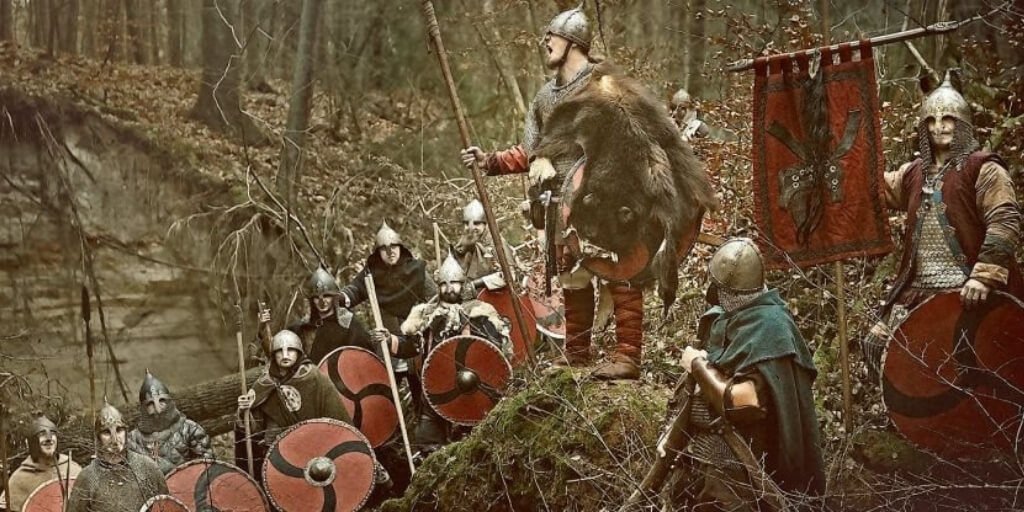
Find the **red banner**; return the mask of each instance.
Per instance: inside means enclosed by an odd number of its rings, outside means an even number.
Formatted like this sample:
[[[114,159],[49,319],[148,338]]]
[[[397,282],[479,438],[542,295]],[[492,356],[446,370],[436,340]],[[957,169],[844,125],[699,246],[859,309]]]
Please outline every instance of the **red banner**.
[[[823,48],[819,72],[812,77],[808,72],[811,63],[807,55],[759,58],[755,62],[753,157],[755,220],[763,237],[759,240],[769,268],[805,267],[852,257],[886,254],[893,249],[882,194],[884,162],[882,151],[877,90],[870,44],[863,40],[855,56],[853,45],[842,45],[836,55]]]

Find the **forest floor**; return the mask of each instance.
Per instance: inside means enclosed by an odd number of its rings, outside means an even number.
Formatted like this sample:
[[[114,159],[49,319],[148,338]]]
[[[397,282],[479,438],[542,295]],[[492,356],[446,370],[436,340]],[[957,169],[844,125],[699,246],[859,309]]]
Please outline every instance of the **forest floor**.
[[[713,248],[697,245],[681,270],[680,300],[666,317],[654,294],[648,294],[645,325],[646,346],[642,382],[638,387],[597,384],[578,373],[562,372],[520,384],[525,391],[502,404],[502,410],[513,416],[496,414],[465,441],[441,451],[424,466],[424,477],[413,484],[412,498],[434,495],[416,508],[446,510],[436,503],[462,501],[458,510],[509,509],[593,510],[616,506],[631,479],[639,479],[664,413],[664,402],[681,371],[677,360],[684,345],[693,339],[697,320],[704,308],[705,264]],[[411,145],[409,127],[422,126],[423,116],[440,116],[446,105],[440,101],[427,102],[424,108],[410,109],[406,98],[378,95],[340,122],[329,99],[318,94],[315,99],[297,211],[342,275],[358,269],[384,216],[407,228],[402,235],[421,257],[433,259],[431,223],[436,221],[453,240],[458,230],[457,211],[475,195],[471,181],[457,164],[457,154],[448,169],[407,168],[396,163],[382,148],[401,143]],[[996,477],[965,465],[942,463],[902,443],[887,423],[879,395],[856,354],[852,364],[852,431],[844,428],[841,376],[836,338],[834,277],[827,269],[773,273],[769,281],[787,297],[820,371],[815,388],[826,454],[830,508],[854,510],[1009,510],[1018,506],[1020,471]],[[198,88],[199,71],[98,62],[78,57],[56,57],[0,44],[3,83],[28,94],[66,102],[101,114],[108,121],[131,129],[182,157],[169,164],[232,186],[242,198],[253,186],[250,171],[271,186],[281,146],[245,147],[189,118]],[[750,230],[749,135],[738,140],[704,140],[694,147],[705,158],[726,208],[706,221],[705,230],[720,235],[742,234]],[[867,324],[895,264],[893,256],[845,266],[852,345]],[[272,82],[276,93],[245,92],[245,109],[275,141],[283,129],[288,103],[286,83]],[[524,240],[517,206],[523,195],[519,179],[487,181],[498,215],[514,243]],[[545,420],[530,421],[538,430],[509,422],[518,416],[557,417],[553,410],[572,411],[589,423],[587,440],[560,436],[567,430]],[[738,133],[749,130],[749,114],[727,101],[702,105],[711,121]],[[526,461],[515,458],[527,443],[535,445],[547,436],[550,441]],[[476,496],[467,495],[459,482],[476,482],[485,487]],[[598,481],[577,496],[568,491],[572,482]],[[613,338],[611,328],[597,331],[594,341],[601,346]],[[451,122],[432,129],[455,132]],[[544,459],[541,469],[523,463]],[[623,466],[623,448],[630,463]]]

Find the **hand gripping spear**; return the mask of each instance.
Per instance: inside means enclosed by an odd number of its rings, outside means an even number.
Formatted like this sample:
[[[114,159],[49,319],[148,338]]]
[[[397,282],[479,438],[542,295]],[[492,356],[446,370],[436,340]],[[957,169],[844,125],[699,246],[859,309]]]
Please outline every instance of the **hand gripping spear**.
[[[236,336],[236,342],[238,355],[241,393],[244,396],[248,391],[245,371],[246,373],[242,329],[242,318],[243,314],[241,306],[236,304],[237,315]],[[246,410],[243,415],[243,422],[248,473],[255,476],[254,469],[253,450],[251,436],[250,411]]]
[[[421,6],[429,37],[438,60],[448,91],[457,122],[463,147],[472,146],[468,126],[447,58],[447,54],[442,41],[439,27],[431,0],[421,0]],[[489,232],[494,243],[502,273],[513,297],[512,304],[517,324],[522,333],[528,332],[526,320],[519,300],[514,300],[520,296],[516,290],[508,256],[501,238],[478,163],[474,162],[471,171],[480,202],[483,204]],[[532,364],[534,361],[533,346],[529,341],[526,345],[528,357]]]
[[[392,395],[399,419],[401,431],[411,474],[415,474],[415,467],[402,406],[391,360],[390,342],[384,339],[381,343],[382,357],[387,369]],[[365,286],[370,303],[376,329],[384,329],[383,323],[372,274],[368,273],[365,278]]]

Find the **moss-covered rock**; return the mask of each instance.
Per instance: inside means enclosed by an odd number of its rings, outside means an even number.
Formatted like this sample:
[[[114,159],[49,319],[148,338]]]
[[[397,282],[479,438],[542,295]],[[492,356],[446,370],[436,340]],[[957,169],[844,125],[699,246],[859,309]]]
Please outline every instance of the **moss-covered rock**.
[[[438,451],[422,464],[404,498],[386,502],[379,510],[393,511],[566,510],[596,510],[625,499],[649,466],[658,432],[664,418],[668,391],[642,382],[610,383],[593,381],[579,371],[559,369],[540,377],[499,404],[469,436]]]

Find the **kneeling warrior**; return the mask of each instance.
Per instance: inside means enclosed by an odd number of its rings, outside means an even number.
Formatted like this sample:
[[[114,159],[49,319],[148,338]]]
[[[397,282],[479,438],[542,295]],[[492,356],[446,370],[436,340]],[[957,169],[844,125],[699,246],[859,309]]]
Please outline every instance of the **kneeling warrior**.
[[[502,349],[506,355],[511,353],[511,344],[509,340],[509,328],[492,305],[476,300],[463,301],[464,271],[450,252],[436,275],[436,282],[439,290],[438,301],[416,305],[401,327],[401,335],[395,335],[385,330],[376,330],[372,333],[376,341],[389,340],[392,353],[404,359],[428,354],[434,346],[454,336],[468,334],[486,339]],[[451,425],[428,407],[423,407],[413,437],[413,442],[421,446],[423,452],[428,452],[447,442],[451,434]]]
[[[122,414],[114,407],[106,402],[97,415],[95,425],[95,441],[97,448],[97,456],[78,476],[70,494],[66,512],[138,512],[151,497],[169,493],[165,478],[158,465],[148,457],[128,450],[126,445],[127,427]]]
[[[811,356],[786,305],[777,290],[768,290],[764,283],[762,258],[750,239],[732,239],[713,255],[708,271],[713,284],[708,298],[717,295],[717,304],[701,317],[697,335],[704,344],[704,351],[686,346],[681,363],[698,385],[691,399],[688,433],[689,443],[676,459],[677,471],[671,497],[675,505],[715,504],[724,510],[757,510],[760,493],[750,485],[761,477],[748,471],[765,472],[785,493],[821,494],[825,481],[819,435],[811,388],[816,372]],[[667,449],[664,438],[657,449],[662,453]],[[685,398],[677,395],[672,401],[681,402]],[[747,465],[753,458],[757,467]]]
[[[0,508],[13,512],[19,512],[29,495],[39,486],[55,478],[63,480],[77,478],[82,468],[66,455],[59,454],[58,449],[57,427],[48,417],[41,415],[28,424],[25,434],[29,455],[13,473],[9,478],[10,500],[0,493]]]
[[[288,330],[298,335],[303,342],[304,353],[316,365],[328,354],[339,347],[350,346],[357,346],[373,351],[368,331],[361,321],[352,314],[340,301],[342,294],[340,286],[332,275],[322,267],[318,267],[311,276],[305,291],[309,306],[309,316],[289,326]],[[269,315],[261,314],[260,322],[269,322]]]
[[[139,394],[139,418],[137,427],[128,434],[127,442],[129,450],[148,456],[156,462],[165,475],[177,466],[187,461],[199,458],[213,458],[210,440],[202,426],[184,416],[176,407],[167,387],[147,370]]]
[[[282,330],[273,336],[270,345],[270,362],[265,371],[256,381],[247,393],[238,397],[239,418],[248,411],[252,415],[250,425],[253,441],[254,467],[260,467],[265,452],[281,432],[300,421],[318,418],[330,418],[351,423],[350,418],[342,403],[338,392],[327,376],[319,372],[317,366],[305,357],[302,341],[297,334],[288,330]],[[239,467],[247,467],[243,422],[238,420],[235,431],[236,460]]]

